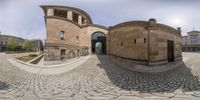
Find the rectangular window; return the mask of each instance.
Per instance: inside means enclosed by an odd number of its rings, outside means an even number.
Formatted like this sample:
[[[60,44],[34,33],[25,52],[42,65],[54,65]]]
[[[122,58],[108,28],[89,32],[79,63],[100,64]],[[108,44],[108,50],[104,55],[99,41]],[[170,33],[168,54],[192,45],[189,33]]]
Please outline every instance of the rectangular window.
[[[73,12],[73,21],[77,23],[78,23],[78,18],[79,14]]]
[[[61,10],[55,10],[54,12],[54,16],[60,17],[67,18],[67,11]]]
[[[136,40],[135,38],[134,41],[135,45],[137,41]]]
[[[123,42],[121,42],[121,46],[123,46]]]
[[[146,38],[144,38],[144,43],[146,43]]]

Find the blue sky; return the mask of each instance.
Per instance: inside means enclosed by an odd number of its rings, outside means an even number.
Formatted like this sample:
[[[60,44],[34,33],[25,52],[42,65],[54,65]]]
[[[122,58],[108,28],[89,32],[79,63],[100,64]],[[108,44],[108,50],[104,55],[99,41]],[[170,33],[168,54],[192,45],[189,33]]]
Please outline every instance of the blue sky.
[[[12,35],[29,39],[37,39],[35,38],[45,39],[46,37],[45,35],[46,31],[43,12],[39,5],[60,5],[76,7],[81,9],[87,12],[91,16],[93,23],[102,25],[107,26],[112,26],[119,23],[132,20],[143,20],[147,21],[150,18],[156,18],[157,22],[164,24],[169,25],[175,28],[180,26],[183,30],[182,35],[186,35],[186,32],[190,31],[194,28],[196,30],[200,30],[200,14],[198,10],[200,9],[200,0],[0,0],[0,31],[4,34]]]

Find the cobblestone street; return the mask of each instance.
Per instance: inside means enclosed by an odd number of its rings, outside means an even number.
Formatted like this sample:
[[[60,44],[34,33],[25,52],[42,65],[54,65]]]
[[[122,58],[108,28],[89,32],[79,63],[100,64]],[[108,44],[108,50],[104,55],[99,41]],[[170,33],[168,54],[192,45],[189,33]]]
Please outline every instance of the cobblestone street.
[[[200,54],[196,53],[183,53],[183,57],[186,58],[185,63],[178,67],[171,70],[165,72],[155,73],[144,73],[131,71],[119,66],[112,62],[109,56],[103,55],[93,55],[85,62],[80,66],[74,69],[67,72],[61,74],[49,75],[35,74],[24,71],[14,66],[6,59],[12,56],[9,56],[4,54],[0,54],[0,99],[5,100],[5,99],[12,100],[63,100],[75,100],[91,100],[95,99],[99,100],[106,99],[128,100],[137,99],[149,99],[153,100],[158,99],[165,99],[180,100],[184,99],[199,100],[200,96]]]

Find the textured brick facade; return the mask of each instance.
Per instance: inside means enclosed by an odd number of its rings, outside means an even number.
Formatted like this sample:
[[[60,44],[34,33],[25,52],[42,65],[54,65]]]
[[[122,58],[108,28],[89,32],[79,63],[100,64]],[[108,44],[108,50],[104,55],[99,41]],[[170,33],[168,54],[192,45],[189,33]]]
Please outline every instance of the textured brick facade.
[[[109,48],[108,53],[112,55],[120,57],[134,60],[142,62],[147,62],[145,63],[149,65],[160,64],[168,63],[168,41],[172,41],[173,43],[173,58],[171,58],[175,61],[183,59],[182,58],[181,44],[182,42],[180,29],[174,29],[168,26],[163,25],[161,24],[157,24],[155,20],[151,18],[149,22],[141,21],[135,21],[122,23],[118,25],[114,26],[109,29],[110,30],[108,34],[109,38],[108,47]]]
[[[145,63],[149,65],[169,63],[169,51],[171,56],[170,60],[176,61],[182,59],[181,52],[181,45],[182,41],[181,36],[181,30],[172,28],[168,26],[156,23],[156,19],[151,19],[148,21],[134,21],[122,23],[109,28],[99,25],[93,24],[91,19],[89,15],[85,12],[79,9],[70,7],[56,6],[42,6],[45,13],[45,18],[47,30],[47,37],[45,46],[44,51],[45,56],[44,60],[59,60],[63,58],[66,59],[73,58],[79,56],[91,54],[91,47],[92,41],[91,37],[94,33],[99,32],[106,34],[106,50],[107,54],[108,54]],[[61,33],[64,34],[61,38]]]
[[[92,23],[91,19],[87,13],[79,9],[70,7],[56,6],[42,6],[43,9],[45,14],[45,18],[47,30],[46,34],[47,38],[45,42],[44,53],[44,60],[47,61],[55,60],[68,59],[80,56],[84,56],[90,54],[91,52],[91,37],[93,33],[100,32],[107,34],[108,30],[108,28],[104,27],[104,26],[92,24]],[[61,40],[60,33],[64,31],[64,35],[62,39]],[[59,14],[55,15],[55,10],[60,11],[61,11]],[[64,18],[62,14],[66,12],[65,17],[64,15]],[[60,13],[61,15],[62,16],[58,16]],[[77,19],[76,18],[76,14],[77,16],[78,14]]]

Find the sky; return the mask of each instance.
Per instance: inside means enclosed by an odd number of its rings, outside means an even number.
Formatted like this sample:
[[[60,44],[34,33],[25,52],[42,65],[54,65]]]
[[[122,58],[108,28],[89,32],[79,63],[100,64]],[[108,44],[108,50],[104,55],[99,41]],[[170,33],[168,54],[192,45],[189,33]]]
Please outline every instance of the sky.
[[[46,38],[46,30],[44,18],[44,14],[39,5],[55,5],[70,6],[74,7],[79,8],[85,11],[92,17],[93,23],[102,25],[107,26],[111,26],[127,21],[140,20],[147,21],[151,18],[155,18],[159,24],[160,23],[165,24],[175,28],[180,27],[182,28],[182,35],[186,35],[188,31],[196,30],[200,30],[200,15],[199,11],[200,7],[200,0],[0,0],[0,32],[3,34],[11,35],[28,39],[42,39],[42,40]]]

